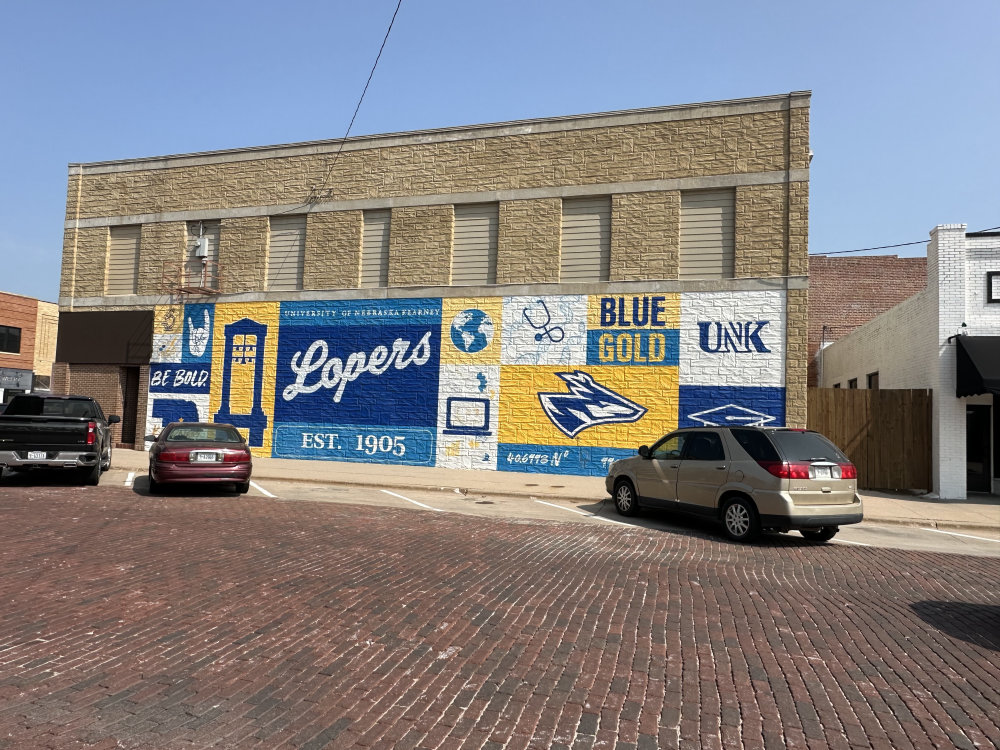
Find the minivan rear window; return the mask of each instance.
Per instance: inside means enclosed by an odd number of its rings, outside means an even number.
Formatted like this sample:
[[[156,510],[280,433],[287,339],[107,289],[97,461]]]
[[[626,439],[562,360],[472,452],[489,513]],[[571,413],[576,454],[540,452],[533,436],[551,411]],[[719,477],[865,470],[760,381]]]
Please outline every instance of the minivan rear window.
[[[778,452],[764,433],[756,430],[744,429],[732,429],[731,433],[743,449],[756,461],[780,461]]]
[[[816,432],[806,431],[773,431],[771,437],[783,455],[784,459],[790,461],[810,461],[825,460],[836,463],[848,463],[849,459],[832,443],[823,436]]]

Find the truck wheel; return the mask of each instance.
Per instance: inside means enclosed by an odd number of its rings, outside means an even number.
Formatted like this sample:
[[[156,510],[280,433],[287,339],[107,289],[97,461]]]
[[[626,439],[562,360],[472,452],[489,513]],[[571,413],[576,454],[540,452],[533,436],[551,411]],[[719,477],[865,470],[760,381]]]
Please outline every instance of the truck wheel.
[[[102,457],[102,459],[100,463],[101,467],[101,471],[107,471],[111,468],[112,458],[112,447],[110,443],[107,449],[106,458]]]
[[[101,474],[101,466],[99,460],[92,468],[85,473],[84,478],[84,482],[86,485],[95,486],[99,485]]]

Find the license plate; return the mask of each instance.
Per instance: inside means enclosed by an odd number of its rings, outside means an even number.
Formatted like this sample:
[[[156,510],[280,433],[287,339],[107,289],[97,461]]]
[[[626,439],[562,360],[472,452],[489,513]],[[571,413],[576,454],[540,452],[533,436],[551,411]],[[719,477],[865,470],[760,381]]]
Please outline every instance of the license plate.
[[[28,460],[45,460],[47,457],[47,453],[43,451],[29,451],[27,455]]]
[[[827,466],[814,466],[813,469],[814,474],[814,478],[832,478],[831,467]]]
[[[213,452],[194,452],[194,462],[215,462],[219,459],[217,453]]]

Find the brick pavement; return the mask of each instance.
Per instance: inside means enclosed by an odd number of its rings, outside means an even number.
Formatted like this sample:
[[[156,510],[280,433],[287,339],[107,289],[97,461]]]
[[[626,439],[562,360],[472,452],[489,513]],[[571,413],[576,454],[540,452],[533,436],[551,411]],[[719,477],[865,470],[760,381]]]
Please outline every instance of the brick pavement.
[[[730,544],[716,536],[536,521],[507,521],[403,509],[243,498],[140,497],[123,488],[2,487],[0,505],[0,748],[474,748],[961,748],[1000,745],[1000,560],[842,546],[815,547],[788,536],[750,547]]]

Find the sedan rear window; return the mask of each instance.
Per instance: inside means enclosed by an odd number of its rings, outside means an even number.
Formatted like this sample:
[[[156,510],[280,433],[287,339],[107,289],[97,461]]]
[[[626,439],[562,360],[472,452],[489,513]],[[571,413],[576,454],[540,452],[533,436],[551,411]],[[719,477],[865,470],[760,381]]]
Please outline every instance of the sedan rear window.
[[[238,443],[242,442],[242,438],[235,428],[204,426],[180,426],[173,429],[166,435],[165,440],[170,443],[181,442],[215,442]]]
[[[835,446],[827,439],[818,433],[809,431],[775,431],[770,435],[787,461],[813,461],[824,460],[836,463],[849,463],[849,459]]]

